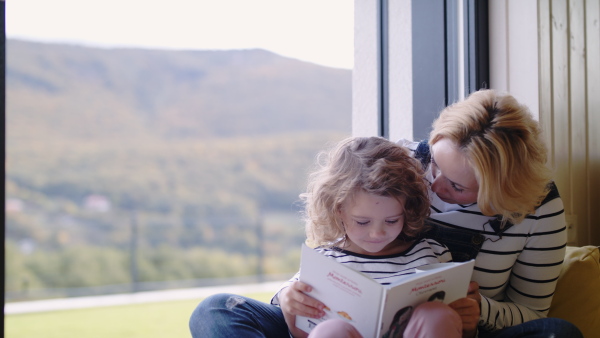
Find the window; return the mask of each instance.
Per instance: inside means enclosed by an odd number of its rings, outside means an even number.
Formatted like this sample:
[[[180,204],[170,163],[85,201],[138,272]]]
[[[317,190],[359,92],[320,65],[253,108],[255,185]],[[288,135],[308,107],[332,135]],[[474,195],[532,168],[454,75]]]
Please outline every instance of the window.
[[[418,140],[427,138],[431,123],[439,111],[447,105],[478,89],[489,87],[487,11],[487,2],[470,0],[440,1],[398,1],[379,0],[375,1],[355,1],[356,14],[355,59],[353,90],[353,134],[380,135],[395,140],[402,138]]]
[[[140,291],[238,282],[288,278],[298,267],[299,248],[304,238],[297,201],[317,151],[351,133],[352,2],[345,1],[248,2],[242,1],[203,2],[207,8],[194,1],[180,0],[167,4],[157,1],[111,1],[95,4],[64,1],[53,2],[26,0],[9,4],[6,79],[7,94],[6,224],[7,270],[6,297],[8,301]],[[203,49],[194,47],[193,42],[214,37],[244,36],[247,45],[211,45]],[[116,34],[120,41],[77,41],[103,31]],[[271,51],[259,43],[268,37],[285,44],[283,49]],[[59,22],[71,33],[86,32],[80,36],[58,36]],[[330,59],[316,62],[308,52],[319,51]],[[343,50],[350,54],[342,64],[334,51]],[[212,16],[219,16],[213,27],[201,26]],[[150,45],[166,37],[167,42],[180,44],[162,46]],[[136,46],[130,45],[140,32],[147,32]],[[191,41],[178,40],[183,32],[191,32]],[[34,34],[49,34],[37,41]],[[332,17],[337,17],[337,25],[329,24]],[[182,28],[174,33],[167,29]]]

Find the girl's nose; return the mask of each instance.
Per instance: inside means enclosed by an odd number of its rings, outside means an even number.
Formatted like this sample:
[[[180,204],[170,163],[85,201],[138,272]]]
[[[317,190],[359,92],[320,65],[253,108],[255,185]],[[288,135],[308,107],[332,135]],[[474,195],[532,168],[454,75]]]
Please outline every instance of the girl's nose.
[[[384,227],[380,225],[377,225],[371,230],[370,235],[373,238],[377,238],[385,236],[385,231]]]

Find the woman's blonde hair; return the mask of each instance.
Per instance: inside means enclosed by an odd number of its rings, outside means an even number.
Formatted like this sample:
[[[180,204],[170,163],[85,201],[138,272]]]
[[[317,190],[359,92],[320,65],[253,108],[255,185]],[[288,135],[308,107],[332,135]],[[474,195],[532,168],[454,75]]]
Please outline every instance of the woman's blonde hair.
[[[307,244],[311,246],[327,245],[331,246],[345,236],[345,230],[338,212],[345,201],[352,198],[356,192],[361,191],[372,194],[394,198],[403,203],[405,216],[404,225],[401,236],[414,237],[421,231],[425,219],[429,214],[429,202],[427,189],[420,162],[411,157],[405,148],[386,139],[378,137],[356,137],[345,139],[329,152],[321,152],[317,158],[317,169],[310,175],[306,193],[299,195],[305,206],[304,216],[306,228]]]
[[[508,221],[514,224],[520,223],[526,215],[532,213],[548,193],[547,187],[551,180],[551,172],[546,165],[547,157],[547,150],[541,136],[541,130],[526,106],[518,103],[515,98],[507,94],[500,94],[493,90],[481,90],[473,93],[467,98],[444,109],[434,122],[429,141],[430,146],[444,138],[453,141],[466,156],[473,168],[479,186],[477,202],[483,214],[490,216],[500,215],[503,225]]]

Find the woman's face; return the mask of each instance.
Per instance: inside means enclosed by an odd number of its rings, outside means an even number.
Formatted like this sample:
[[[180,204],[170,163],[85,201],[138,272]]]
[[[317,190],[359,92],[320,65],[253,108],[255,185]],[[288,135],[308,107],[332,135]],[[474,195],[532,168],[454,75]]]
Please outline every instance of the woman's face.
[[[479,188],[474,171],[464,154],[460,151],[454,142],[444,138],[435,143],[431,149],[432,162],[431,167],[433,178],[431,189],[440,199],[447,203],[454,204],[471,204],[476,202]]]

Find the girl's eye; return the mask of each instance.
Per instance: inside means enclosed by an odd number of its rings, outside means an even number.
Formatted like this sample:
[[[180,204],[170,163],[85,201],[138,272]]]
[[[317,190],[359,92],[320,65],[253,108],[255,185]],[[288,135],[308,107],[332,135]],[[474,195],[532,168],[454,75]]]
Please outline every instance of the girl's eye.
[[[456,192],[460,192],[459,193],[464,191],[465,190],[460,188],[453,182],[451,182],[451,186]]]
[[[369,224],[369,221],[355,221],[357,225],[361,226],[365,226]]]
[[[395,224],[399,222],[399,219],[395,219],[393,220],[386,220],[387,225],[388,224],[392,224],[391,225]]]

